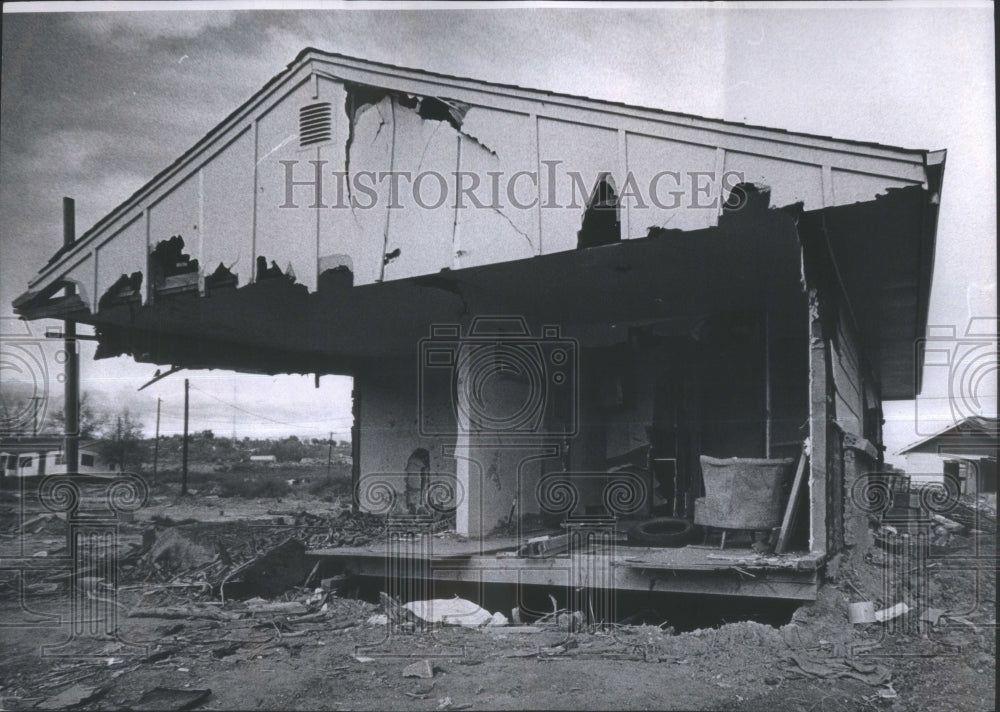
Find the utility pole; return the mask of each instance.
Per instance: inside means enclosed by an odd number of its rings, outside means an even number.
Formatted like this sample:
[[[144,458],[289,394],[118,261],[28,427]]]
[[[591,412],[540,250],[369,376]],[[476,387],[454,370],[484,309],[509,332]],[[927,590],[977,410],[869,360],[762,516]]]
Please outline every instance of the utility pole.
[[[33,422],[32,431],[32,435],[37,437],[39,424],[38,422],[39,418],[40,404],[41,396],[31,396],[32,406],[32,418]]]
[[[182,482],[181,495],[185,497],[188,493],[187,489],[188,475],[188,432],[189,410],[189,380],[185,378],[184,417],[183,437],[182,454]]]
[[[329,440],[327,468],[328,476],[332,475],[332,461],[333,439],[333,432],[330,432]]]
[[[157,397],[157,404],[156,433],[154,444],[154,452],[153,475],[155,479],[158,472],[159,433],[160,429],[161,398]]]
[[[236,445],[236,410],[234,406],[232,416],[232,445],[235,452]],[[235,381],[233,387],[233,405],[236,406],[237,396],[237,391]]]
[[[65,319],[64,324],[64,348],[66,352],[64,394],[64,425],[65,431],[64,448],[66,472],[72,476],[79,473],[79,355],[77,351],[76,324],[75,320]],[[72,198],[63,197],[63,233],[64,247],[71,247],[75,241],[75,202]],[[66,539],[67,551],[71,556],[74,549],[71,522],[77,515],[77,509],[74,505],[67,513],[67,524]],[[68,286],[65,291],[67,296],[75,295],[75,286]]]

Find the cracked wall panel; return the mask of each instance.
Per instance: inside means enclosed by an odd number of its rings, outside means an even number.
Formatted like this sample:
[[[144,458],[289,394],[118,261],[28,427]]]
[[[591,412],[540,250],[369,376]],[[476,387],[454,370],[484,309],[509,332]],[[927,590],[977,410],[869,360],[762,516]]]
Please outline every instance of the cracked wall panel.
[[[623,194],[623,210],[627,207],[629,214],[627,239],[646,237],[650,227],[687,230],[703,229],[718,224],[718,212],[717,193],[698,192],[710,185],[715,169],[717,151],[715,147],[684,143],[638,134],[627,134],[626,139],[627,167],[634,180],[632,185],[618,187]]]
[[[319,273],[333,266],[346,264],[352,271],[355,285],[359,283],[359,256],[361,251],[368,248],[364,243],[364,237],[348,205],[348,192],[343,180],[333,173],[343,174],[347,169],[347,147],[350,136],[350,124],[346,112],[348,94],[343,84],[324,77],[318,77],[319,100],[330,103],[333,112],[332,141],[323,147],[323,158],[329,162],[324,166],[324,190],[328,207],[320,211],[318,245]],[[374,282],[378,274],[374,269],[379,264],[372,258],[364,283]]]
[[[540,161],[560,161],[553,167],[542,165],[539,179],[542,198],[541,215],[542,253],[546,254],[574,249],[590,195],[601,176],[609,172],[614,178],[616,190],[620,189],[623,177],[618,175],[618,136],[617,131],[540,118],[538,128]],[[578,176],[579,183],[574,182],[573,175]]]
[[[533,118],[525,115],[474,107],[467,113],[462,125],[463,132],[472,138],[462,138],[460,169],[463,173],[477,176],[481,184],[472,191],[483,208],[464,195],[457,210],[458,238],[455,245],[454,266],[460,268],[520,259],[540,254],[537,183],[527,177],[537,172],[537,152],[534,137]],[[489,172],[499,173],[496,192]],[[474,178],[462,178],[464,187],[473,185]],[[512,180],[519,172],[523,177]]]
[[[885,195],[888,188],[901,188],[918,184],[887,177],[834,169],[832,173],[834,200],[834,205],[844,205],[873,200],[876,195]]]
[[[312,82],[304,82],[257,121],[257,199],[254,261],[258,255],[275,262],[284,273],[291,267],[297,282],[316,290],[318,256],[317,252],[318,212],[324,210],[313,206],[326,204],[326,197],[333,198],[332,164],[320,165],[321,183],[316,185],[316,166],[311,161],[330,161],[332,141],[300,147],[299,126],[300,109],[316,104]],[[280,161],[293,161],[291,179],[307,185],[290,186],[286,182],[288,167]],[[342,120],[341,107],[331,106],[333,123]],[[287,191],[291,186],[293,199],[286,204]]]
[[[325,217],[336,223],[332,228],[336,236],[336,244],[343,248],[332,251],[348,255],[353,263],[354,285],[372,284],[381,278],[388,214],[390,180],[377,182],[377,173],[389,171],[391,166],[394,102],[387,96],[374,104],[366,104],[359,109],[354,118],[353,135],[347,154],[350,174],[346,179],[351,186],[350,196],[345,196],[344,202],[351,207],[324,210]],[[339,225],[347,228],[342,234],[336,230]],[[364,187],[360,191],[354,184],[360,181]],[[345,170],[341,164],[336,170]]]
[[[253,261],[253,131],[248,129],[239,138],[204,166],[203,223],[200,230],[203,242],[203,271],[206,276],[211,274],[221,263],[238,277],[240,286],[251,281]]]
[[[97,248],[97,298],[104,294],[123,274],[129,276],[136,272],[140,272],[145,276],[147,269],[145,221],[141,213],[109,240]]]
[[[725,161],[725,171],[741,173],[743,178],[735,181],[766,185],[771,188],[771,206],[782,207],[802,202],[806,211],[824,208],[823,195],[822,170],[820,166],[783,160],[756,155],[727,151]],[[728,190],[723,198],[728,197]]]
[[[149,210],[150,230],[150,240],[149,249],[153,250],[158,243],[167,240],[175,235],[180,235],[184,241],[184,252],[195,260],[199,257],[201,246],[201,235],[198,223],[200,202],[199,195],[199,181],[197,171],[179,184],[160,201],[153,205]]]
[[[452,266],[453,238],[455,222],[455,172],[458,168],[458,147],[460,134],[446,121],[421,118],[417,111],[396,100],[394,104],[395,130],[392,134],[395,142],[391,158],[394,173],[402,173],[396,206],[388,208],[388,232],[385,253],[394,256],[385,264],[384,279],[389,280],[436,273]]]

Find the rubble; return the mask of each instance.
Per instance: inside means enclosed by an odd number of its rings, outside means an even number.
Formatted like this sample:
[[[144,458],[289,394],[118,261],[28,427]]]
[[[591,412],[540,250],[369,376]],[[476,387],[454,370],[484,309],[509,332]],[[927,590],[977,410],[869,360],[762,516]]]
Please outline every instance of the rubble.
[[[833,678],[844,677],[856,679],[873,686],[885,685],[891,678],[891,672],[882,664],[847,658],[840,659],[832,657],[811,655],[799,652],[789,654],[787,667],[814,677],[823,678]]]
[[[150,711],[175,712],[192,709],[203,703],[211,694],[211,689],[178,689],[162,687],[156,687],[143,694],[138,701],[128,706],[128,709],[138,712]]]
[[[224,598],[226,585],[229,585],[230,595],[238,595],[251,592],[258,595],[272,597],[280,594],[304,580],[309,574],[309,568],[305,554],[305,545],[297,539],[289,538],[260,555],[229,572],[219,584],[220,597]]]
[[[35,708],[45,710],[52,710],[71,709],[98,700],[106,692],[106,688],[100,687],[85,686],[80,684],[75,684],[62,692],[38,704]]]
[[[318,563],[307,560],[307,550],[323,547],[366,544],[383,535],[385,519],[373,515],[345,512],[325,517],[301,511],[280,514],[262,523],[243,521],[211,525],[192,520],[175,522],[166,517],[153,518],[155,527],[144,530],[142,545],[134,544],[121,558],[119,579],[123,584],[166,585],[211,591],[224,597],[276,596],[295,586],[305,586],[318,574]],[[321,578],[321,588],[328,591],[335,590],[347,581],[346,575]]]
[[[146,666],[176,675],[183,670],[183,682],[164,677],[164,689],[205,694],[214,673],[242,664],[337,651],[349,665],[328,668],[330,675],[363,674],[387,675],[385,656],[369,652],[385,634],[377,628],[392,623],[403,636],[395,638],[414,659],[410,677],[399,664],[388,673],[402,696],[437,704],[432,682],[446,671],[434,667],[445,640],[456,636],[467,653],[446,665],[522,666],[555,661],[604,660],[610,665],[638,663],[665,672],[668,668],[705,676],[714,687],[730,686],[750,700],[811,684],[865,688],[866,700],[908,698],[923,674],[919,661],[947,646],[980,675],[992,674],[991,642],[981,632],[996,622],[989,612],[970,606],[977,594],[990,596],[992,583],[981,591],[973,577],[958,576],[932,557],[926,564],[932,589],[922,589],[903,575],[886,588],[885,573],[907,570],[905,558],[922,553],[914,547],[872,548],[855,557],[844,557],[837,580],[822,585],[817,602],[800,607],[788,624],[778,627],[748,620],[676,634],[653,608],[637,607],[616,624],[595,625],[592,612],[560,607],[554,599],[548,613],[522,621],[520,608],[494,613],[462,597],[400,602],[383,594],[381,606],[336,595],[352,578],[347,572],[333,575],[309,555],[310,541],[351,540],[360,532],[377,532],[373,522],[342,515],[322,517],[279,511],[265,523],[179,524],[162,519],[124,553],[117,592],[103,570],[86,569],[75,579],[80,594],[119,602],[124,627],[145,626],[155,643],[138,657],[119,645],[101,641],[102,651],[80,667],[58,668],[24,686],[32,697],[19,697],[41,708],[112,707],[179,709],[192,698],[155,697],[115,696],[115,678]],[[949,552],[976,551],[985,538],[957,523],[935,520],[950,535]],[[856,652],[881,644],[926,654],[891,659]],[[69,578],[52,576],[25,582],[29,594],[42,586],[66,594]],[[47,516],[32,521],[30,528],[63,525]],[[730,553],[729,564],[757,557],[737,551]],[[454,701],[467,691],[448,687]],[[858,608],[870,609],[871,618],[854,615]],[[725,662],[728,654],[741,662],[735,667]],[[861,708],[861,692],[851,700]],[[898,526],[896,539],[908,532]]]
[[[433,678],[434,674],[433,667],[429,660],[425,659],[411,664],[405,667],[402,672],[402,677],[413,677],[425,679]]]
[[[875,611],[874,615],[876,622],[885,622],[893,619],[905,614],[910,610],[906,603],[902,603],[902,602],[881,610]]]

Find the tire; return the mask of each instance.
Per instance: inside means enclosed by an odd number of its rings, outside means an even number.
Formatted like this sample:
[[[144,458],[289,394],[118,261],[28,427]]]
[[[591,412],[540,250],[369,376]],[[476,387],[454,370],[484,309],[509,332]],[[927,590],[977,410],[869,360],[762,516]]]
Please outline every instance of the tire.
[[[648,546],[667,547],[680,547],[685,545],[692,539],[695,529],[693,524],[686,520],[674,517],[657,517],[637,524],[629,532],[629,542]]]

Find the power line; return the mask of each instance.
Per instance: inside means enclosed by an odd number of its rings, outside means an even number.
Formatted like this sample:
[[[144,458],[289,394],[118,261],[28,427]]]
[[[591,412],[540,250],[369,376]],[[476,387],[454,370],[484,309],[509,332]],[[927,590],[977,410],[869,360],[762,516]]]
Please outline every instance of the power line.
[[[195,386],[191,386],[191,388],[229,407],[258,419],[293,428],[300,428],[322,432],[329,432],[325,429],[317,428],[303,425],[299,423],[293,423],[276,419],[253,412],[233,403],[227,401]],[[336,421],[346,421],[347,417],[330,419]]]

